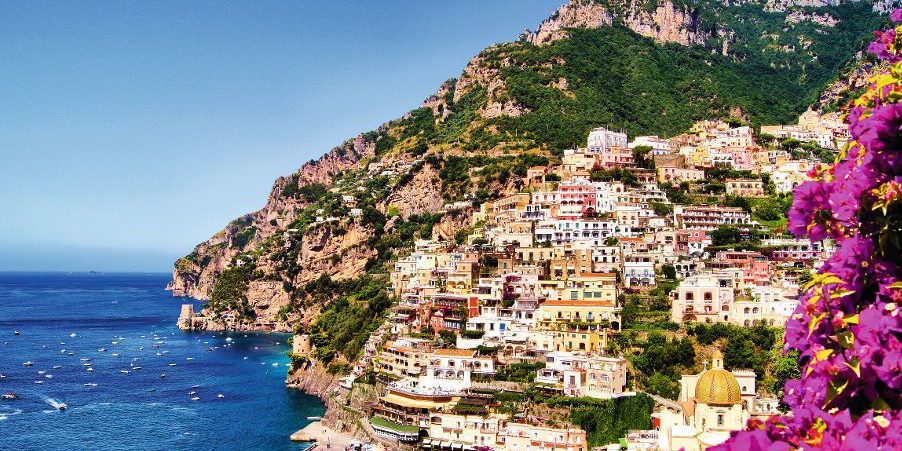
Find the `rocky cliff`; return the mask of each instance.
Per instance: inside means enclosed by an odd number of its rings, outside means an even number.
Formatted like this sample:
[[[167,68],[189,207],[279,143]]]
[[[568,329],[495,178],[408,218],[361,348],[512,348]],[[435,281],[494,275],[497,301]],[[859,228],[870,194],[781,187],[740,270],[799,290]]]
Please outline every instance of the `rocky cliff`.
[[[686,46],[704,44],[709,36],[709,32],[701,29],[696,8],[685,5],[677,6],[670,0],[655,3],[633,0],[626,2],[612,0],[605,2],[573,2],[563,5],[549,18],[542,22],[535,32],[525,32],[524,38],[533,44],[544,45],[566,37],[569,29],[580,28],[595,28],[612,25],[615,19],[621,22],[630,29],[643,36],[648,37],[660,43],[674,42]]]

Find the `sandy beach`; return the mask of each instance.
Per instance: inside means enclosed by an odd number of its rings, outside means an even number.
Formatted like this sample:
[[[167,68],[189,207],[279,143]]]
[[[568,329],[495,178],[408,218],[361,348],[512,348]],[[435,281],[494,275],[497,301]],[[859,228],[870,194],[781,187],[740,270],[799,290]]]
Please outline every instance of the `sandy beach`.
[[[296,441],[308,441],[316,443],[315,450],[344,450],[350,445],[352,441],[357,441],[352,436],[334,430],[323,425],[321,421],[315,421],[291,435],[291,440]]]

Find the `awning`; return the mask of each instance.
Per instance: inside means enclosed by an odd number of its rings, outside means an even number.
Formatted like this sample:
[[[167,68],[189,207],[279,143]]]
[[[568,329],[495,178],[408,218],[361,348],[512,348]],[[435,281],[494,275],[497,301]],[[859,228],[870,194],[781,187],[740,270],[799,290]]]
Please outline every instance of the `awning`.
[[[424,439],[422,443],[424,446],[427,445],[431,445],[432,443],[431,439]]]
[[[442,441],[439,446],[442,448],[450,448],[451,446],[451,442],[447,441]]]

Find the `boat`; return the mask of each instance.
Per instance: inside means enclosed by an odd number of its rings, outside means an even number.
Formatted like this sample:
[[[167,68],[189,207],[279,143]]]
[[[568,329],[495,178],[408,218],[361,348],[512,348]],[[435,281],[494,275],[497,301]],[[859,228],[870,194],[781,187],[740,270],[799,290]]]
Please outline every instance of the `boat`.
[[[36,384],[42,384],[45,382],[42,380],[37,380],[33,382]]]
[[[127,374],[130,372],[127,370],[123,370],[125,369],[121,370],[120,369],[120,373]]]
[[[60,365],[55,365],[51,368],[54,369],[60,369],[63,367]]]
[[[131,368],[133,369],[131,370],[139,370],[143,368],[139,366],[135,366]]]
[[[74,354],[73,352],[70,352],[66,355],[71,356],[75,355]]]
[[[219,398],[224,398],[224,395],[221,393],[216,396]]]
[[[166,376],[166,374],[165,373],[161,373],[160,378],[165,378]]]
[[[105,352],[108,350],[104,347],[98,349],[98,352]]]
[[[117,357],[121,354],[118,353],[113,353],[110,355]]]
[[[177,365],[176,363],[169,363],[169,366],[173,366],[173,367]]]
[[[199,385],[194,385],[190,388],[195,389],[199,388]]]
[[[84,362],[90,361],[92,359],[88,358],[81,358],[80,360]]]
[[[9,400],[19,399],[17,393],[13,392],[7,392],[2,395],[2,399]]]
[[[44,375],[46,372],[47,371],[39,370],[37,373],[40,375]]]
[[[63,403],[60,403],[57,407],[60,411],[64,411],[68,409],[68,408],[67,404]]]
[[[50,374],[46,374],[44,377],[48,379],[52,379],[54,377]]]
[[[91,367],[89,367],[88,366],[87,371],[92,372],[95,370]]]
[[[34,363],[31,361],[27,361],[23,363],[23,366],[33,366]]]
[[[14,330],[14,335],[20,335],[20,333],[17,329],[15,332]]]
[[[200,400],[200,398],[195,396],[196,397],[192,397],[191,399],[192,401],[196,401]]]
[[[322,420],[322,417],[320,416],[309,416],[308,415],[307,420],[312,421],[318,421]]]
[[[196,393],[196,391],[192,391],[188,392],[188,395],[195,395]]]
[[[86,387],[96,387],[97,385],[97,383],[84,383],[86,384],[82,384]]]
[[[0,379],[2,379],[6,378],[6,376],[2,374],[0,374]]]

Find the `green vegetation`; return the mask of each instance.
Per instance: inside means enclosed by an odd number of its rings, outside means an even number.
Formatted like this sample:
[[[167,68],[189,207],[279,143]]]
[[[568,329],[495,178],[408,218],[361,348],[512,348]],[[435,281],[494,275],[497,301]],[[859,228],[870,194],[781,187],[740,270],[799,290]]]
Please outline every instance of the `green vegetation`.
[[[392,303],[385,290],[386,278],[367,275],[354,279],[335,283],[325,275],[304,287],[304,293],[328,305],[307,331],[311,336],[315,349],[314,356],[327,365],[336,357],[342,355],[348,362],[358,358],[369,335],[376,330],[381,323],[385,312]],[[329,302],[332,296],[338,297]]]
[[[757,324],[749,328],[720,323],[713,324],[698,324],[687,328],[688,335],[696,337],[700,344],[709,345],[719,342],[723,343],[724,365],[727,369],[751,369],[762,378],[767,374],[775,359],[771,355],[771,350],[781,342],[782,329],[771,327],[761,324]],[[784,360],[780,369],[780,378],[793,374]],[[769,391],[776,387],[773,382],[770,387],[762,387]]]
[[[536,371],[546,367],[544,362],[531,363],[529,362],[522,362],[502,366],[498,369],[494,379],[502,381],[523,382],[531,382],[535,379]]]
[[[546,396],[532,389],[528,394],[535,403],[545,404],[549,407],[566,408],[570,409],[570,421],[587,431],[587,440],[589,448],[617,442],[618,439],[625,436],[628,430],[646,430],[652,428],[651,414],[654,406],[654,400],[650,397],[641,393],[631,397],[624,397],[612,399],[578,398],[562,396]]]
[[[695,366],[695,352],[692,340],[686,337],[668,339],[662,332],[652,331],[645,342],[639,344],[643,349],[642,353],[633,358],[633,366],[638,372],[636,379],[645,386],[645,390],[650,393],[671,398],[675,398],[674,385],[682,374],[688,374]],[[672,382],[670,386],[662,383],[662,377]]]
[[[247,285],[251,280],[257,277],[253,263],[238,256],[230,267],[221,272],[217,278],[213,287],[210,300],[207,306],[214,312],[233,311],[243,317],[252,317],[253,311],[247,303],[246,295]]]

